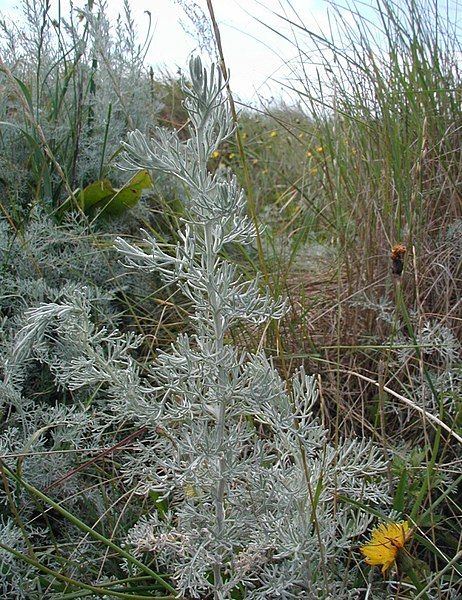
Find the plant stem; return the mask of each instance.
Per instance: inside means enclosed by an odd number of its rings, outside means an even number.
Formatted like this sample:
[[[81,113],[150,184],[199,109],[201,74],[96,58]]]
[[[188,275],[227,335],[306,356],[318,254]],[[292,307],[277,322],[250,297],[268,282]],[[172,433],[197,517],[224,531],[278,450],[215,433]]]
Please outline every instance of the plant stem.
[[[213,248],[213,237],[212,222],[207,222],[204,227],[205,238],[206,265],[208,284],[208,292],[209,302],[212,313],[214,328],[214,336],[215,354],[218,358],[217,365],[217,387],[218,391],[225,389],[226,379],[226,372],[218,361],[224,346],[224,322],[220,298],[216,291],[216,275],[215,271],[216,253]],[[225,522],[224,500],[227,480],[224,474],[226,470],[227,462],[223,451],[226,410],[226,395],[221,394],[215,430],[218,456],[218,466],[219,476],[216,489],[215,498],[216,524],[216,533],[217,539],[221,538],[224,532]],[[221,562],[214,565],[214,596],[216,600],[220,599],[223,581],[221,570],[222,566]]]

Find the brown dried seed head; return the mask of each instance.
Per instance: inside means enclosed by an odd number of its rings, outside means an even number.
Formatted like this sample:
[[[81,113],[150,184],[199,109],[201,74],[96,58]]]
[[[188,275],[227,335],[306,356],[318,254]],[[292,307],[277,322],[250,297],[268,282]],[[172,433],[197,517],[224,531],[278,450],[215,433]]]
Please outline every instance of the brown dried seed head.
[[[393,246],[391,254],[391,259],[394,260],[398,260],[396,259],[402,260],[406,252],[406,247],[402,244],[397,244]]]
[[[406,247],[401,244],[396,244],[392,249],[391,255],[392,265],[391,269],[392,269],[393,274],[401,276],[404,266],[403,258],[406,252]]]

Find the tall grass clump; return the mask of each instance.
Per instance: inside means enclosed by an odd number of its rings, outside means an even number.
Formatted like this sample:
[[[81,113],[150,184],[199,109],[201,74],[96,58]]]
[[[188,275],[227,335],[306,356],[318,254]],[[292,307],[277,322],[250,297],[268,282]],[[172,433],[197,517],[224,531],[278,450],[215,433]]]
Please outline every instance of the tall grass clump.
[[[359,7],[334,10],[336,35],[331,38],[316,38],[319,55],[330,75],[316,92],[307,81],[300,94],[319,124],[319,139],[325,151],[325,188],[333,202],[331,212],[344,251],[353,269],[360,269],[356,256],[364,258],[363,271],[371,282],[378,273],[372,258],[383,254],[382,246],[402,242],[415,247],[419,268],[430,236],[444,247],[444,239],[439,235],[460,216],[460,204],[455,185],[460,162],[458,125],[460,118],[459,37],[451,28],[451,14],[442,17],[438,4],[411,1],[402,3],[378,2],[363,19]],[[320,97],[325,101],[322,107],[315,99]],[[367,232],[359,225],[368,222]]]
[[[306,367],[319,373],[323,383],[323,399],[333,432],[365,431],[393,454],[389,472],[401,477],[401,485],[391,487],[397,505],[426,527],[432,542],[420,556],[438,572],[450,571],[460,548],[460,470],[451,468],[459,453],[462,386],[460,327],[462,253],[459,238],[462,217],[459,184],[461,170],[460,135],[461,110],[460,47],[456,3],[408,1],[329,4],[330,28],[314,31],[288,4],[279,16],[281,25],[289,26],[302,65],[291,86],[310,121],[305,130],[307,165],[299,179],[306,176],[306,187],[287,201],[309,215],[310,231],[299,237],[301,218],[292,223],[292,271],[285,269],[288,292],[299,318],[286,322],[286,359],[302,360]],[[441,597],[459,594],[460,568],[446,582],[441,578],[436,588]],[[313,235],[326,249],[316,272],[309,258],[311,248],[301,245]],[[318,65],[317,77],[305,77],[312,60]],[[278,120],[279,126],[295,132],[290,120]],[[430,424],[441,418],[446,428]]]
[[[286,207],[298,204],[302,209],[292,223],[292,258],[299,257],[296,267],[300,267],[306,248],[300,244],[312,234],[326,246],[329,286],[316,314],[310,313],[321,326],[313,328],[311,343],[343,347],[342,356],[352,367],[382,362],[386,375],[412,396],[424,397],[437,410],[441,393],[457,415],[459,386],[424,392],[420,386],[430,386],[429,377],[437,378],[450,371],[453,383],[460,380],[460,245],[461,203],[457,182],[460,177],[460,40],[455,22],[457,6],[449,5],[444,12],[438,3],[410,1],[401,3],[384,2],[330,6],[330,36],[311,31],[302,21],[302,15],[280,17],[295,33],[295,45],[304,65],[315,55],[318,65],[318,78],[300,78],[293,88],[306,115],[295,128],[292,118],[277,117],[279,128],[295,133],[302,128],[300,139],[305,148],[307,167],[294,183],[293,195],[289,195],[290,181],[285,188]],[[403,244],[403,272],[393,274],[393,248]],[[316,285],[316,274],[308,264],[306,288]],[[310,231],[302,235],[303,214],[308,213]],[[357,392],[350,379],[344,393]],[[423,380],[422,359],[431,374]],[[384,343],[387,348],[374,354],[373,347]]]

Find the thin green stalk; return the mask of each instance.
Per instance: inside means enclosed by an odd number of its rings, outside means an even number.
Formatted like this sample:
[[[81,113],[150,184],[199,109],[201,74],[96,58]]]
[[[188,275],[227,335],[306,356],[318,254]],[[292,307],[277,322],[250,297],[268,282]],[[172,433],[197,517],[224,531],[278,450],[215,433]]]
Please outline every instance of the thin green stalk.
[[[176,596],[167,596],[159,597],[150,595],[148,596],[143,596],[119,592],[112,589],[87,584],[61,574],[47,567],[38,561],[30,557],[25,555],[11,547],[0,542],[0,548],[5,551],[13,555],[17,558],[26,562],[43,572],[50,575],[59,580],[83,589],[88,590],[103,596],[106,595],[111,595],[121,599],[142,600],[153,600],[157,598],[160,600],[173,600],[179,598]]]
[[[175,594],[176,590],[158,574],[122,548],[95,530],[84,523],[71,513],[65,509],[59,504],[44,494],[39,490],[14,473],[0,460],[0,464],[3,464],[4,471],[19,484],[23,486],[29,493],[38,498],[55,509],[70,522],[79,529],[95,539],[101,542],[115,551],[129,562],[145,573],[152,577],[168,591]]]
[[[1,461],[0,462],[0,466],[1,476],[6,497],[12,514],[21,532],[29,553],[33,557],[35,557],[34,549],[31,543],[27,534],[26,528],[22,520],[13,498],[10,488],[8,480],[6,476],[5,470]]]
[[[415,597],[414,600],[418,600],[420,598],[425,598],[426,596],[425,592],[429,591],[431,588],[452,566],[457,564],[462,558],[462,549],[447,563],[444,568],[440,571],[429,581],[425,587],[423,587]]]
[[[101,154],[101,158],[99,170],[99,174],[98,179],[102,179],[103,175],[103,171],[105,155],[110,124],[112,112],[112,103],[109,103],[108,111],[103,141],[103,145]]]
[[[403,547],[398,553],[398,562],[400,570],[403,574],[408,576],[415,588],[419,594],[419,596],[425,600],[429,600],[428,596],[426,595],[424,590],[424,586],[421,581],[415,570],[413,557],[407,554],[406,550]]]
[[[63,183],[67,193],[72,199],[76,208],[82,212],[80,208],[77,200],[66,176],[61,166],[55,157],[48,143],[42,128],[33,113],[33,108],[31,102],[26,86],[17,78],[13,74],[9,67],[0,59],[0,68],[17,91],[18,97],[23,107],[26,116],[36,133],[41,145],[43,152],[50,160]]]

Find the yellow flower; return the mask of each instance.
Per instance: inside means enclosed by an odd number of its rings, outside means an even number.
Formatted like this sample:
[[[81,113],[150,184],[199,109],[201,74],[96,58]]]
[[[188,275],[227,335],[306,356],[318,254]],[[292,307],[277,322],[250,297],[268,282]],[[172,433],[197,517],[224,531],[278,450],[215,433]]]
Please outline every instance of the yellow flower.
[[[316,149],[316,150],[318,153],[322,153],[323,152],[323,148],[322,146],[318,146]]]
[[[233,152],[232,151],[229,155],[229,159],[233,160],[231,159],[235,158],[236,154]]]
[[[370,565],[382,565],[382,574],[385,575],[386,571],[392,566],[396,559],[398,550],[402,548],[409,539],[412,533],[406,520],[398,523],[394,523],[382,524],[372,531],[370,542],[362,546],[360,549],[365,558],[366,563]]]
[[[312,157],[312,153],[309,149],[306,153],[306,155],[309,159],[310,158]]]
[[[216,159],[220,157],[220,151],[216,150],[212,152],[212,158]]]
[[[270,132],[270,137],[273,138],[277,136],[278,134],[279,133],[275,130],[274,130]]]

